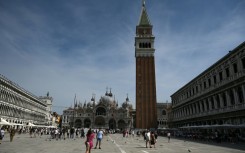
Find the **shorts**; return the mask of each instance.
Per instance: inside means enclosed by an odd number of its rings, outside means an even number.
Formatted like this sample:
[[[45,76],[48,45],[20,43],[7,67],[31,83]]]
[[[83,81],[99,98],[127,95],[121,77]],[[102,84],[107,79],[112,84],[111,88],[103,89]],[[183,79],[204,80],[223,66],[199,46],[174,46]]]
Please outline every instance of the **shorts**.
[[[98,141],[101,141],[103,139],[101,138],[97,138]]]

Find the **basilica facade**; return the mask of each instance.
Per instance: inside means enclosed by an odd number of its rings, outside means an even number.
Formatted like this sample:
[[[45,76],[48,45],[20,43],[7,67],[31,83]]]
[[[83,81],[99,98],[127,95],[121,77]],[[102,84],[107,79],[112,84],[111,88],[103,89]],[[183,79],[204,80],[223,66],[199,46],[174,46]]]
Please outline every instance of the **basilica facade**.
[[[115,129],[120,129],[120,130],[133,128],[134,126],[134,121],[132,113],[134,112],[132,105],[130,102],[128,96],[124,102],[120,107],[117,101],[113,98],[113,95],[111,91],[110,92],[106,92],[104,96],[103,96],[97,101],[95,100],[95,96],[92,96],[91,101],[89,102],[84,102],[84,104],[75,102],[73,107],[71,107],[63,111],[62,120],[62,126],[65,127],[86,128],[94,128]]]

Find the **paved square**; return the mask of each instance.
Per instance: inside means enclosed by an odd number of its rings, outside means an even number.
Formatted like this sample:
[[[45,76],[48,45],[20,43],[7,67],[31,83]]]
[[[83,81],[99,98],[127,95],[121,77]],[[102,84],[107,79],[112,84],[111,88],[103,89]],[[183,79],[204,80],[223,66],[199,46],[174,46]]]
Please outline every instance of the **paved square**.
[[[190,153],[188,152],[195,153],[245,153],[245,144],[239,144],[223,143],[219,144],[215,143],[205,143],[186,141],[172,138],[170,143],[167,142],[167,138],[163,137],[159,137],[155,148],[145,148],[145,143],[142,137],[133,137],[123,138],[121,134],[112,134],[103,137],[101,149],[92,149],[92,153]],[[62,140],[58,140],[53,139],[49,140],[49,136],[45,135],[42,137],[30,138],[28,134],[15,135],[13,142],[9,142],[9,136],[8,133],[0,146],[0,153],[85,153],[85,144],[84,146],[85,139],[77,138],[76,140],[70,139]],[[96,142],[94,138],[94,146]]]

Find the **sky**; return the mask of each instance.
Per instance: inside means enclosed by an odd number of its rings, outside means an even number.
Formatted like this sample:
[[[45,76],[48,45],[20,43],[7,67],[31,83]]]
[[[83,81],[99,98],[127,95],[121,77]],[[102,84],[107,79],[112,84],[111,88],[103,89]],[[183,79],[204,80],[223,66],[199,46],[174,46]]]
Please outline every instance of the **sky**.
[[[53,110],[61,114],[64,109],[73,105],[75,95],[78,102],[89,102],[93,93],[97,102],[107,89],[111,90],[120,106],[126,100],[127,94],[135,109],[135,50],[134,46],[136,25],[138,24],[142,5],[142,0],[35,0],[0,0],[0,73],[36,96],[46,96],[47,92],[53,97]],[[155,38],[155,61],[157,102],[171,102],[171,95],[240,44],[245,41],[245,0],[146,0],[146,7],[149,18],[153,26],[153,34]]]

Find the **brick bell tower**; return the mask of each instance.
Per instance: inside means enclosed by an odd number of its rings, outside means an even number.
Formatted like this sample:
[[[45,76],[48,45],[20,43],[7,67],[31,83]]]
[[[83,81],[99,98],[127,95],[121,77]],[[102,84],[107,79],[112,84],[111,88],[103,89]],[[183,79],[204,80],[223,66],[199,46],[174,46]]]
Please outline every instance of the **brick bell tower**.
[[[145,1],[143,1],[139,22],[136,28],[135,47],[136,69],[136,128],[144,128],[142,129],[157,128],[157,120],[156,97],[156,87],[155,70],[154,51],[155,53],[154,44],[154,40],[155,38],[152,33],[152,29],[153,27],[150,22],[146,9],[145,5]]]

